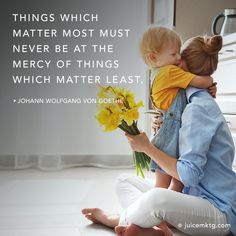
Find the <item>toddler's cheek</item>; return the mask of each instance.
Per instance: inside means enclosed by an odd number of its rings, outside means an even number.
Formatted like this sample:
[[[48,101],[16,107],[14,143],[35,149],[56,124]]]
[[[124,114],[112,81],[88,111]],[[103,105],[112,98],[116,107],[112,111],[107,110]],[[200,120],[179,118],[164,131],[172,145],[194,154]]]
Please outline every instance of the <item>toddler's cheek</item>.
[[[182,70],[183,68],[183,61],[181,59],[179,63],[177,66],[181,68]]]
[[[184,60],[181,60],[180,66],[179,67],[186,71],[189,71],[187,66]]]

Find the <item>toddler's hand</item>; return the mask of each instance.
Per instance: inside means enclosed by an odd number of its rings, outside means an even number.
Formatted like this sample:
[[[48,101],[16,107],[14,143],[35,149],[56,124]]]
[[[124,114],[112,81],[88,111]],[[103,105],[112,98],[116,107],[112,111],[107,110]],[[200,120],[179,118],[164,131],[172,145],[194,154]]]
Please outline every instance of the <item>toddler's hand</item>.
[[[161,113],[154,115],[152,118],[152,123],[151,125],[152,131],[154,134],[155,135],[160,128],[161,124],[163,123],[162,118],[163,117],[162,113]]]
[[[216,99],[217,85],[216,87],[217,83],[215,81],[208,89],[208,91],[214,99],[215,97]]]

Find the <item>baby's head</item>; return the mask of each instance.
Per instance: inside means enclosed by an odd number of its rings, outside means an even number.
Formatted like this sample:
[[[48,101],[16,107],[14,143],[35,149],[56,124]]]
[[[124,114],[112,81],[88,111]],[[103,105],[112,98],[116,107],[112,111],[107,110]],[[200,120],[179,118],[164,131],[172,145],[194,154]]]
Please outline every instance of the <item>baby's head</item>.
[[[215,36],[211,37],[207,36],[198,36],[190,39],[185,42],[182,48],[181,53],[181,57],[184,63],[183,64],[183,69],[187,70],[194,74],[203,76],[206,75],[211,75],[217,69],[218,59],[218,53],[221,49],[222,47],[222,37],[220,36]]]
[[[178,65],[180,62],[180,53],[181,41],[180,37],[175,31],[168,29],[164,27],[150,27],[144,34],[141,41],[140,46],[140,51],[143,58],[143,59],[148,66],[155,68],[155,67],[159,67],[170,64]]]

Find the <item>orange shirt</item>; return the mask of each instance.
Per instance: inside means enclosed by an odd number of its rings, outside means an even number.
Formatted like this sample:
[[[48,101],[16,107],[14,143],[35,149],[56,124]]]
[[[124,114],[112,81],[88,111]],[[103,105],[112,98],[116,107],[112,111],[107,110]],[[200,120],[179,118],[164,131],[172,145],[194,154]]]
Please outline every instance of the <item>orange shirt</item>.
[[[171,105],[175,98],[180,88],[187,88],[187,87],[195,75],[189,72],[187,72],[178,67],[174,65],[168,65],[160,68],[158,72],[153,81],[151,89],[151,97],[152,101],[157,108],[167,111]]]

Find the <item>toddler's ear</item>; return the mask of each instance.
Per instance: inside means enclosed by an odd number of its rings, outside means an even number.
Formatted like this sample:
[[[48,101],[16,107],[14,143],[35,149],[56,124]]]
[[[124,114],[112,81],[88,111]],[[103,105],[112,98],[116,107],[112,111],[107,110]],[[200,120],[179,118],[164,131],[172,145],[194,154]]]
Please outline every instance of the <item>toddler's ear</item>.
[[[149,53],[149,60],[153,62],[155,62],[157,60],[157,56],[156,53]]]

